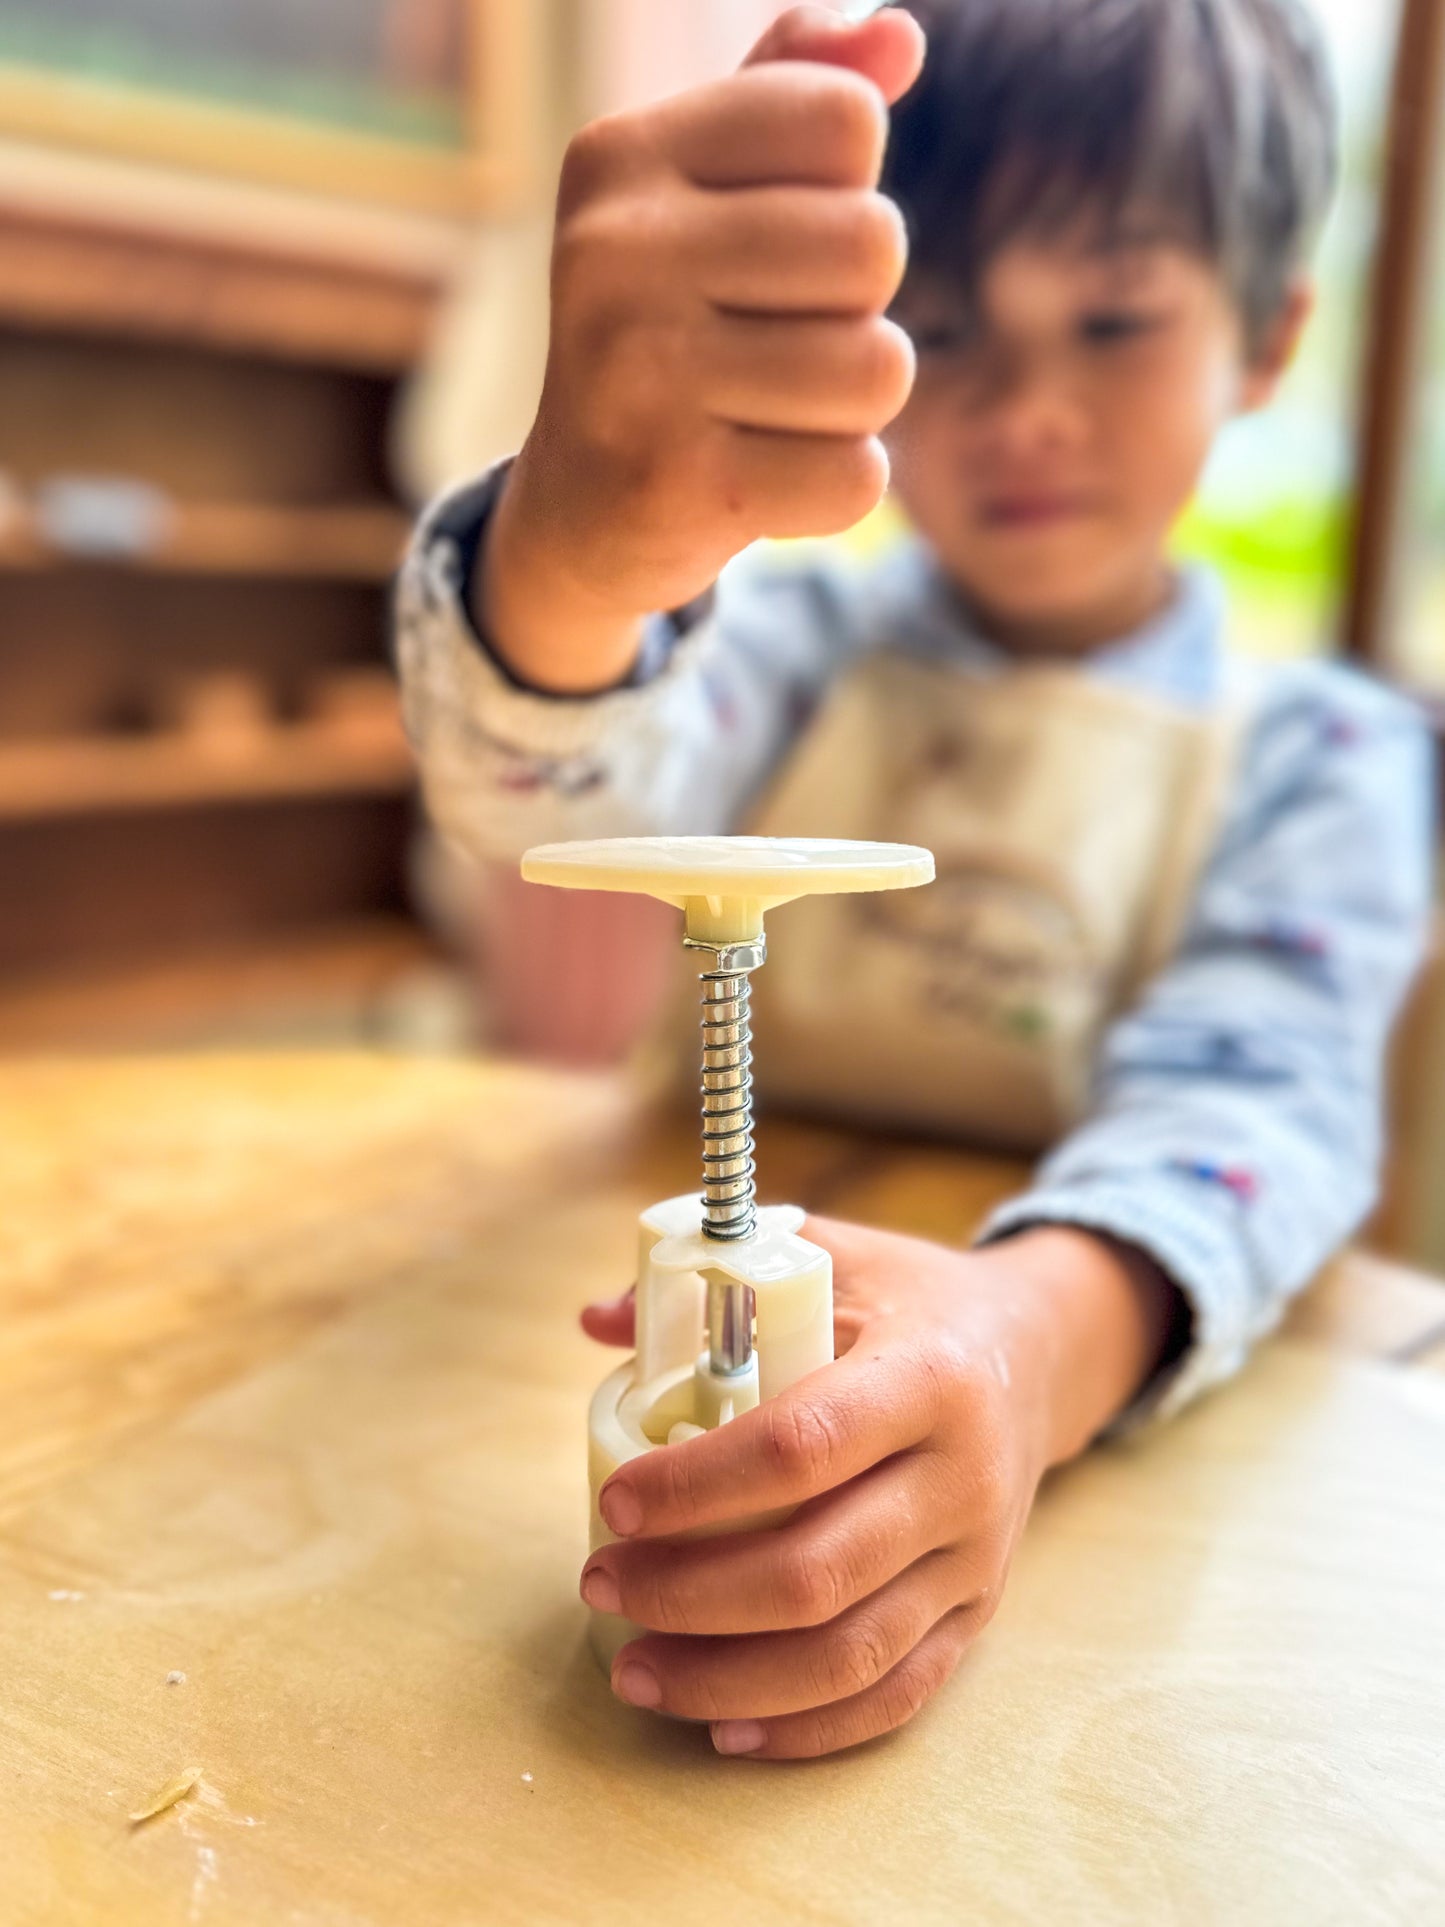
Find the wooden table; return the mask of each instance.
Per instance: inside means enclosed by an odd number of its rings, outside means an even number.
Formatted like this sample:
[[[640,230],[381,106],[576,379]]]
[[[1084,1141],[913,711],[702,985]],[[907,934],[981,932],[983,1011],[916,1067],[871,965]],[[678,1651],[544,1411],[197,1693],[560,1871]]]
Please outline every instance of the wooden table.
[[[998,1619],[937,1703],[893,1740],[806,1768],[719,1761],[698,1730],[659,1722],[614,1702],[582,1645],[583,1410],[602,1363],[573,1324],[583,1297],[626,1282],[638,1207],[692,1181],[691,1126],[641,1120],[618,1086],[492,1066],[343,1056],[12,1065],[0,1073],[0,1915],[9,1923],[218,1923],[853,1922],[1424,1922],[1445,1906],[1445,1376],[1445,1286],[1360,1257],[1339,1264],[1242,1379],[1145,1442],[1098,1451],[1043,1492]],[[1009,1163],[774,1122],[761,1133],[767,1194],[953,1239],[1019,1180]],[[197,1783],[172,1809],[133,1829],[126,1816],[191,1772]]]

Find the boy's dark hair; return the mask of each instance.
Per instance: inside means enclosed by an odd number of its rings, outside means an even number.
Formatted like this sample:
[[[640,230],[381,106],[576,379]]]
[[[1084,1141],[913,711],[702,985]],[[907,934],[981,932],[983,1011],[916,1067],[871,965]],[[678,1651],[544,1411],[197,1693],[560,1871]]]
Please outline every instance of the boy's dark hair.
[[[1100,221],[1109,233],[1143,210],[1220,265],[1253,340],[1274,320],[1333,188],[1337,161],[1336,98],[1319,35],[1298,0],[903,0],[929,34],[922,78],[895,109],[882,186],[903,209],[911,237],[911,269],[971,291],[990,254],[1011,235],[1057,231],[1080,214]]]

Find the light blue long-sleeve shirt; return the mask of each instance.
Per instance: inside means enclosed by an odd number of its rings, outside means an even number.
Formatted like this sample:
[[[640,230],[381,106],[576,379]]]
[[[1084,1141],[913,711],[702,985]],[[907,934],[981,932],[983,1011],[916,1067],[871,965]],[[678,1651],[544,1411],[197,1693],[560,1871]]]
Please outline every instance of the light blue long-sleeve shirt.
[[[1104,1036],[1087,1116],[1044,1159],[1030,1188],[987,1221],[983,1240],[1049,1221],[1097,1229],[1148,1252],[1184,1294],[1193,1316],[1188,1351],[1145,1402],[1162,1413],[1234,1371],[1296,1293],[1364,1220],[1376,1198],[1383,1145],[1384,1069],[1389,1028],[1424,948],[1431,902],[1433,790],[1429,734],[1413,705],[1362,675],[1332,662],[1261,666],[1226,808],[1175,954]],[[588,699],[547,696],[516,685],[470,627],[460,581],[500,478],[496,471],[439,504],[423,523],[401,578],[398,643],[407,716],[433,812],[444,831],[472,851],[511,860],[536,841],[600,835],[718,833],[731,829],[784,757],[829,683],[868,650],[896,648],[991,675],[1009,673],[1010,659],[979,633],[926,547],[909,540],[868,564],[813,545],[748,553],[725,571],[709,608],[650,622],[640,663],[626,686]],[[1208,571],[1186,572],[1166,613],[1088,659],[1085,673],[1199,711],[1222,700],[1226,663],[1223,594]]]

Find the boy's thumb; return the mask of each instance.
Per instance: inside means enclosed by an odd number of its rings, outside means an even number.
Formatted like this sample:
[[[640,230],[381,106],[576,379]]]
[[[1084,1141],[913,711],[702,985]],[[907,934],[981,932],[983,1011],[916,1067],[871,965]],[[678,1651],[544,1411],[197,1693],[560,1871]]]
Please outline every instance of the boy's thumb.
[[[746,57],[744,67],[776,61],[813,61],[845,67],[874,82],[890,105],[901,97],[916,79],[922,65],[926,42],[920,25],[907,13],[887,9],[855,24],[827,7],[815,4],[791,7],[768,29]]]

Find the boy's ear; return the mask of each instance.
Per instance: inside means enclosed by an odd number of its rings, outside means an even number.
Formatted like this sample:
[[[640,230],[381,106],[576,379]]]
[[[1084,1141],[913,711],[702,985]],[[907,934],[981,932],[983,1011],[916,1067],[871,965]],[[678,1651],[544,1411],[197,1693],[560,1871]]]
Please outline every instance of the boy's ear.
[[[1239,412],[1248,413],[1261,409],[1272,400],[1284,375],[1294,359],[1302,334],[1314,311],[1317,295],[1316,283],[1308,275],[1298,275],[1290,282],[1278,313],[1252,347],[1243,370],[1237,404]]]

